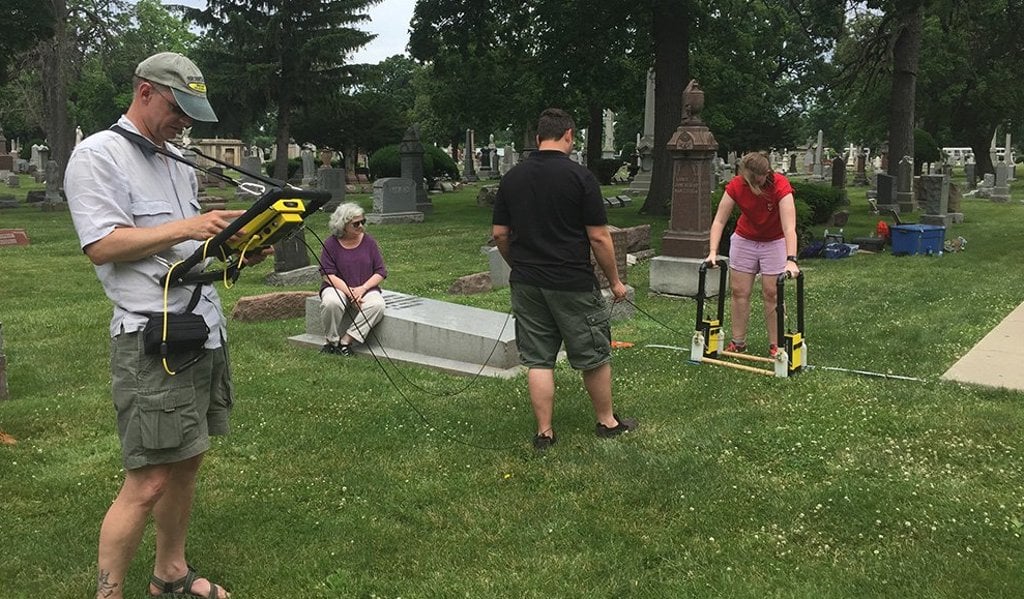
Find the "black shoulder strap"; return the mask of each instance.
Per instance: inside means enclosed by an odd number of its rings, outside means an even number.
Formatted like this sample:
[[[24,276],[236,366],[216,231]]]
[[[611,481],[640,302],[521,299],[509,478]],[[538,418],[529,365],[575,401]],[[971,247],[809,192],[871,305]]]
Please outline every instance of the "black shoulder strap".
[[[196,284],[196,286],[191,296],[190,301],[186,308],[186,312],[192,312],[197,306],[201,296],[201,291],[204,284],[201,282]]]

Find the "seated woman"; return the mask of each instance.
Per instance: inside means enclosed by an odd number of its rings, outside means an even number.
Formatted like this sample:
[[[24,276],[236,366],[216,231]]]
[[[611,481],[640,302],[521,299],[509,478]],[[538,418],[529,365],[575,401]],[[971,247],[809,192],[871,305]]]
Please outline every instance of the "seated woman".
[[[323,281],[320,292],[322,321],[327,342],[320,351],[333,354],[353,355],[352,342],[365,343],[370,330],[383,319],[385,304],[379,284],[387,277],[387,269],[375,239],[365,232],[366,221],[363,209],[355,203],[343,203],[335,210],[329,221],[331,236],[326,241],[320,257],[320,265]],[[346,310],[351,307],[352,323],[343,334],[340,330]]]

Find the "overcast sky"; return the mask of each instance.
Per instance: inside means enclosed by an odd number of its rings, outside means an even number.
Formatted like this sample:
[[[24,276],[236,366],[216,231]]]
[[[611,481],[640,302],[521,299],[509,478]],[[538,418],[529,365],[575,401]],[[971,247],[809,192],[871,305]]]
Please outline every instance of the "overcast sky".
[[[384,0],[368,9],[368,13],[371,20],[361,26],[368,32],[378,34],[375,39],[351,57],[351,62],[375,64],[395,54],[404,54],[408,39],[408,31],[416,0]],[[165,4],[183,4],[195,7],[205,7],[205,0],[161,0]]]

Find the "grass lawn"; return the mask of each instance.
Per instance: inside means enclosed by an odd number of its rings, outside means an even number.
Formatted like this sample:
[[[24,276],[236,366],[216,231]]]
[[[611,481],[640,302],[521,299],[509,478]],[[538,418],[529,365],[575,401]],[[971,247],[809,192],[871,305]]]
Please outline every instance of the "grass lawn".
[[[619,440],[599,440],[579,374],[560,366],[555,421],[560,443],[543,456],[530,448],[533,423],[524,380],[465,379],[410,366],[323,355],[286,343],[305,326],[301,318],[267,323],[229,323],[237,400],[231,435],[217,440],[203,467],[190,537],[189,561],[240,598],[321,597],[431,598],[436,597],[1018,597],[1024,585],[1024,456],[1021,394],[941,382],[938,377],[1024,298],[1024,205],[964,200],[965,223],[947,233],[968,239],[967,251],[937,257],[876,255],[803,262],[807,292],[806,336],[810,363],[925,378],[923,383],[813,370],[787,380],[686,363],[689,354],[647,345],[689,346],[695,312],[693,300],[649,296],[646,262],[628,272],[642,314],[613,326],[614,339],[636,344],[614,354],[616,409],[640,420],[640,430]],[[107,327],[112,309],[77,241],[68,215],[24,207],[0,212],[0,228],[25,228],[32,245],[0,248],[0,300],[11,401],[0,402],[0,427],[20,442],[0,449],[0,597],[90,598],[95,588],[95,548],[100,520],[123,480],[110,397]],[[508,310],[508,289],[472,296],[447,296],[453,279],[488,268],[480,248],[489,238],[490,211],[476,206],[473,188],[433,197],[434,213],[422,224],[371,226],[390,268],[388,289],[502,311]],[[262,283],[272,264],[250,268],[230,290],[217,285],[228,313],[239,297],[275,291]],[[868,234],[881,217],[868,215],[863,188],[853,188],[848,238]],[[151,528],[129,573],[127,586],[142,595],[152,565],[153,535]],[[614,225],[651,224],[656,248],[667,219],[638,215],[639,204],[608,212]],[[749,338],[755,349],[767,344],[757,299]],[[327,216],[317,215],[310,226],[325,236]],[[368,210],[370,197],[354,196]]]

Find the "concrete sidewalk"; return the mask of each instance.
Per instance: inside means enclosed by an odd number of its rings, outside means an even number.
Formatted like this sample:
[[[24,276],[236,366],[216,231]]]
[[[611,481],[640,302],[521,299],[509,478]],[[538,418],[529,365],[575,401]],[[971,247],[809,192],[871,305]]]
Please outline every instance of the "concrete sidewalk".
[[[946,372],[942,375],[942,379],[1019,391],[1024,391],[1024,302],[1002,321]]]

